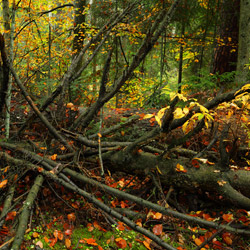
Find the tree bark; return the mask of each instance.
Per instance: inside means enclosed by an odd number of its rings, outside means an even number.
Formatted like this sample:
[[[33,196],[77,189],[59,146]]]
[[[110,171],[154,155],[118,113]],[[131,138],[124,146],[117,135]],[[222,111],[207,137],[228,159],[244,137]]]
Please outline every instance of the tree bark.
[[[241,0],[240,5],[240,14],[239,35],[239,47],[237,63],[237,73],[236,80],[239,84],[244,83],[249,80],[249,68],[250,48],[250,21],[249,23],[250,15],[250,0]]]

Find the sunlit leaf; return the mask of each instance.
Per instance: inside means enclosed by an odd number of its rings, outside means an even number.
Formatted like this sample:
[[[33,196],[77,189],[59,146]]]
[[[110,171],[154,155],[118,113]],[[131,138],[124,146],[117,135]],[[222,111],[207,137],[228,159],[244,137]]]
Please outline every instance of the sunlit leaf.
[[[148,119],[154,117],[154,115],[152,114],[147,114],[142,118],[144,119]]]
[[[146,241],[143,241],[144,246],[148,249],[151,250],[150,243]]]
[[[1,188],[5,187],[8,181],[6,178],[5,181],[4,179],[1,183],[0,181],[0,188]]]
[[[158,212],[156,212],[153,217],[153,218],[157,219],[161,219],[162,218],[162,214]]]
[[[51,156],[51,160],[55,161],[57,157],[57,154],[55,154]]]
[[[217,182],[220,186],[224,186],[227,182],[223,180],[218,180]]]
[[[69,108],[71,108],[75,105],[72,103],[67,103],[66,107]]]
[[[187,172],[187,170],[185,170],[185,169],[181,164],[177,163],[176,167],[176,171],[179,172]]]
[[[155,116],[155,119],[156,121],[159,125],[161,128],[162,124],[161,119],[157,116]]]
[[[181,108],[176,108],[174,112],[174,117],[175,119],[179,119],[185,116],[185,115],[182,110]]]

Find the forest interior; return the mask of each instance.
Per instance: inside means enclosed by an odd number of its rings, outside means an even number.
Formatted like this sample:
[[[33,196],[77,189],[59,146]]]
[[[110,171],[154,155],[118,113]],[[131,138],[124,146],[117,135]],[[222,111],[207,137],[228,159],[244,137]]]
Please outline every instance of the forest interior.
[[[1,0],[0,59],[0,249],[18,250],[23,249],[132,249],[136,250],[159,249],[197,250],[222,249],[231,250],[250,249],[250,114],[250,0],[73,0],[69,2],[65,0]]]

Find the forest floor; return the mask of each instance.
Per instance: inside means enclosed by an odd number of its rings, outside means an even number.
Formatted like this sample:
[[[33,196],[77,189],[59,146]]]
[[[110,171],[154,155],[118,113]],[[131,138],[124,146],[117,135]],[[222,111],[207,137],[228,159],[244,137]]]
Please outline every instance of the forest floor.
[[[163,249],[148,238],[128,228],[124,223],[116,221],[108,215],[88,202],[81,196],[66,190],[61,186],[47,180],[43,185],[30,218],[30,222],[26,233],[22,249],[135,249]],[[250,211],[220,204],[220,198],[214,194],[202,193],[196,190],[192,193],[181,190],[175,190],[171,187],[162,186],[160,191],[155,187],[155,183],[151,176],[141,176],[131,175],[121,172],[111,173],[105,165],[106,175],[101,178],[99,166],[93,161],[84,159],[80,162],[79,169],[88,176],[110,186],[138,196],[163,206],[172,208],[184,213],[210,221],[233,225],[238,228],[249,229],[250,219]],[[193,225],[181,220],[141,207],[126,200],[117,199],[104,191],[85,184],[83,189],[93,194],[101,201],[131,218],[139,225],[148,229],[178,250],[209,249],[224,249],[231,250],[250,249],[250,241],[248,237],[227,232]],[[241,112],[230,113],[230,109],[225,108],[216,112],[215,121],[219,122],[218,131],[221,124],[228,122],[232,123],[228,140],[230,142],[236,139],[239,147],[248,145],[248,126],[242,127],[242,122],[249,124],[246,116]],[[146,120],[142,119],[126,128],[112,135],[112,139],[123,141],[128,141],[135,137],[148,131],[154,126],[158,126],[155,119]],[[116,109],[105,112],[103,124],[108,127],[118,123],[136,113],[142,118],[144,114],[157,112],[157,110]],[[203,132],[199,133],[184,145],[187,149],[199,151],[206,146],[212,133],[212,127]],[[0,233],[0,249],[7,241],[11,241],[14,234],[14,227],[13,220],[17,216],[15,212],[10,212],[6,218],[5,223]],[[24,194],[24,188],[29,190],[34,178],[31,171],[26,177],[17,183],[18,198]],[[241,159],[235,159],[237,165],[247,170],[249,166]],[[181,129],[177,129],[171,136],[177,137],[183,134]],[[172,138],[168,137],[161,142],[166,144]],[[232,145],[228,143],[228,152]],[[156,178],[161,173],[155,173]],[[33,132],[37,131],[36,124]],[[16,206],[22,206],[19,202]]]

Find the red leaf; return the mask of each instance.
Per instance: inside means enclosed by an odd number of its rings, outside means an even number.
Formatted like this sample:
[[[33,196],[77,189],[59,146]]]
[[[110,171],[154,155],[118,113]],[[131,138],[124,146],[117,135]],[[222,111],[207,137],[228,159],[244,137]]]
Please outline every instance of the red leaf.
[[[96,246],[99,244],[97,244],[95,239],[91,238],[88,239],[86,238],[83,239],[85,240],[87,244]]]
[[[194,159],[193,159],[191,163],[192,163],[192,165],[196,168],[200,168],[198,160]]]
[[[215,239],[213,242],[213,249],[222,249],[222,243],[218,241]]]
[[[53,238],[55,239],[51,239],[50,247],[54,247],[55,243],[56,245],[57,239],[58,238]]]
[[[16,215],[16,211],[11,211],[13,212],[9,212],[6,217],[5,220],[5,221],[12,220],[14,219]]]
[[[158,224],[154,226],[153,229],[153,233],[156,235],[161,235],[162,233],[163,228],[162,224]]]
[[[227,232],[222,234],[222,238],[227,245],[232,245],[232,235],[229,233]]]
[[[229,222],[233,220],[233,214],[223,214],[222,218],[224,219],[222,220],[226,220],[224,221]]]
[[[119,221],[118,224],[117,229],[121,230],[119,231],[124,231],[125,229],[125,228],[122,222]]]

